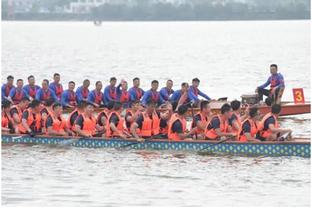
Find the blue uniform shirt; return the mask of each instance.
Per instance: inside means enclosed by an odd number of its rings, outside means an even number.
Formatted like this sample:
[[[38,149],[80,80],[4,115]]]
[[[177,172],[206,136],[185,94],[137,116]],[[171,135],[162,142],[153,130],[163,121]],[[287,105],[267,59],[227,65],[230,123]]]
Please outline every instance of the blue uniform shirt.
[[[149,90],[145,92],[143,97],[142,100],[142,104],[145,105],[146,105],[148,101],[152,99],[152,92],[153,91]],[[158,93],[158,100],[155,102],[159,105],[160,105],[164,103],[165,102],[160,95],[159,92],[156,92],[157,95]]]
[[[78,87],[76,91],[77,101],[79,104],[82,100],[83,102],[83,99],[88,99],[88,94],[86,98],[84,98],[83,93],[83,88],[84,90],[83,86],[79,86],[81,87]],[[87,90],[88,92],[89,95],[89,90]]]
[[[12,100],[15,101],[22,101],[20,100],[26,97],[28,97],[28,95],[26,91],[22,88],[23,89],[19,89],[15,87],[14,87],[10,90],[9,94],[9,98],[10,96]],[[21,98],[19,99],[15,98],[16,92],[21,92],[22,94]]]
[[[14,86],[13,84],[10,88],[8,87],[7,89],[7,84],[3,84],[1,88],[1,93],[2,101],[5,100],[5,97],[8,97],[11,89],[15,87]]]
[[[128,92],[130,97],[130,101],[134,101],[139,100],[143,97],[144,93],[145,93],[143,89],[139,88],[137,88],[133,87],[129,89]],[[137,93],[137,89],[141,92],[142,96],[141,98],[138,98]]]
[[[96,91],[97,90],[92,90],[88,95],[88,101],[93,103],[97,103],[95,101],[96,93],[95,95]],[[104,102],[104,97],[102,92],[100,92],[102,95],[102,100],[101,100],[103,104]]]
[[[72,91],[71,93],[68,89],[64,91],[63,92],[61,98],[61,104],[62,106],[73,105],[69,103],[71,102],[70,98]],[[73,93],[76,95],[74,91]],[[75,101],[77,102],[77,98]]]
[[[41,88],[37,91],[35,99],[41,101],[45,101],[43,98],[43,93],[44,95],[43,91],[45,91]],[[55,94],[54,91],[53,92],[50,88],[46,89],[50,92],[50,97],[54,99],[54,101],[58,101],[58,99]]]
[[[198,95],[196,95],[195,92],[196,91],[193,86],[190,86],[189,90],[188,91],[188,99],[192,101],[197,101],[199,100],[198,96],[199,95],[203,97],[208,100],[212,100],[211,99],[209,96],[202,92],[198,89],[197,88]]]
[[[168,93],[168,89],[165,87],[164,87],[159,91],[160,95],[164,101],[168,101],[170,96],[170,95],[174,93],[174,90],[171,89]]]
[[[34,95],[30,94],[32,93],[31,88],[29,84],[25,85],[23,88],[27,93],[28,95],[34,98],[35,98],[36,94],[40,88],[38,85],[34,85],[35,90],[35,94]]]
[[[283,75],[280,73],[276,73],[278,74],[271,75],[266,82],[258,87],[259,88],[263,89],[270,85],[271,85],[272,89],[274,87],[285,87]]]
[[[109,85],[105,87],[104,92],[104,103],[107,104],[111,101],[115,101],[117,98],[117,92],[116,87],[112,88],[111,87],[110,85]],[[116,98],[113,98],[110,93],[111,91],[115,93],[116,93]]]

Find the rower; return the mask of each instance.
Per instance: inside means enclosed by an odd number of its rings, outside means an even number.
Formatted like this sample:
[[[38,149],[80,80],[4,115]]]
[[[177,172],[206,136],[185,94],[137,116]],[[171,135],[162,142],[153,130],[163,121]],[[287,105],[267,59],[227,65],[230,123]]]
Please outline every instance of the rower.
[[[179,90],[174,91],[172,95],[169,99],[173,106],[177,106],[173,109],[178,109],[178,106],[185,104],[188,102],[189,102],[188,97],[188,91],[189,87],[188,83],[184,82],[181,85],[181,89]]]
[[[109,85],[105,87],[104,92],[104,103],[107,105],[109,101],[116,101],[117,99],[117,90],[115,86],[117,81],[116,77],[111,77],[110,79],[110,83]]]
[[[35,77],[32,75],[31,75],[27,78],[28,80],[28,84],[23,87],[24,91],[25,90],[28,95],[30,100],[36,99],[35,98],[37,92],[40,88],[39,86],[35,84]]]
[[[261,141],[257,139],[258,128],[259,124],[258,125],[259,112],[257,107],[253,107],[249,109],[248,117],[242,122],[242,125],[239,131],[238,138],[239,141],[242,142],[259,141]]]
[[[97,81],[95,85],[96,88],[89,93],[88,98],[88,102],[92,103],[96,108],[104,106],[104,96],[102,92],[101,93],[102,87],[102,83],[101,81]]]
[[[75,86],[75,82],[74,81],[70,81],[68,84],[68,89],[64,91],[63,92],[61,98],[61,103],[64,108],[70,108],[72,109],[76,107],[77,103],[77,99],[76,94],[74,90]]]
[[[172,95],[174,92],[173,88],[172,90],[173,85],[173,81],[171,80],[167,80],[166,85],[166,87],[161,88],[161,90],[159,91],[161,98],[165,101],[169,101],[170,95]]]
[[[90,81],[87,79],[86,79],[83,81],[83,85],[77,88],[76,93],[77,98],[77,102],[79,103],[83,101],[87,102],[88,100],[89,89],[88,89],[90,85]]]
[[[87,103],[85,109],[83,113],[78,116],[75,122],[75,129],[76,133],[80,136],[87,137],[91,137],[95,135],[96,135],[96,119],[93,115],[94,111],[94,105],[91,103]]]
[[[63,92],[63,87],[61,83],[60,82],[60,75],[59,73],[55,73],[53,76],[53,78],[54,82],[51,82],[49,86],[50,89],[54,92],[56,96],[58,101],[62,100],[61,99],[61,96]]]
[[[12,122],[13,128],[15,133],[18,133],[18,129],[17,128],[20,123],[21,125],[23,111],[28,107],[29,103],[29,99],[28,97],[24,97],[21,101],[21,102],[16,105],[11,106],[10,113],[11,119],[12,117]]]
[[[144,112],[140,113],[135,121],[132,125],[130,129],[131,133],[136,139],[140,141],[144,138],[148,138],[152,136],[159,135],[160,131],[160,119],[156,112],[155,107],[156,109],[156,103],[150,100],[146,103],[146,107]]]
[[[67,128],[66,121],[62,116],[63,109],[61,104],[59,103],[55,103],[52,108],[53,110],[52,114],[49,115],[46,121],[45,126],[47,130],[47,135],[56,136],[63,136],[74,135],[74,131],[73,133],[68,127]]]
[[[17,127],[18,131],[18,132],[15,133],[28,134],[33,137],[37,133],[41,133],[41,120],[40,109],[41,109],[40,105],[40,101],[36,100],[34,100],[29,104],[29,108],[25,110],[22,114],[22,119],[21,123],[19,123]]]
[[[125,120],[126,127],[129,133],[130,133],[130,129],[132,124],[134,123],[137,118],[139,114],[140,105],[140,101],[138,100],[136,100],[132,102],[130,106],[132,107],[130,109],[129,107],[126,111]]]
[[[75,122],[78,116],[82,114],[83,113],[87,103],[88,102],[82,101],[79,104],[78,102],[76,109],[72,111],[68,117],[67,121],[67,125],[68,129],[72,130],[71,131],[75,132]]]
[[[1,132],[4,133],[12,133],[13,128],[12,127],[12,119],[10,115],[10,113],[11,103],[9,101],[5,100],[2,103],[1,114],[2,118],[1,119]]]
[[[106,106],[106,108],[105,108],[99,113],[97,117],[97,121],[96,124],[98,130],[99,128],[99,131],[105,133],[106,131],[106,124],[108,116],[112,111],[114,107],[115,101],[110,101]]]
[[[167,139],[168,137],[168,123],[170,119],[173,114],[173,107],[171,103],[167,102],[160,106],[160,111],[156,111],[157,114],[160,120],[159,127],[159,135],[156,137],[163,139]]]
[[[150,100],[155,103],[156,103],[157,106],[163,104],[165,102],[162,98],[157,90],[159,85],[159,82],[157,80],[153,80],[151,83],[151,89],[145,92],[143,97],[142,99],[142,103],[145,107],[146,106],[148,101]]]
[[[45,133],[46,133],[46,126],[45,124],[48,117],[48,116],[53,114],[53,110],[52,107],[54,103],[54,99],[53,98],[49,98],[45,103],[42,108],[40,112],[42,121],[42,132]]]
[[[196,114],[193,118],[192,124],[192,128],[196,128],[194,131],[196,140],[197,139],[204,139],[205,137],[205,129],[208,124],[208,123],[210,120],[211,113],[211,109],[209,103],[209,101],[201,101],[200,104],[200,112]]]
[[[2,101],[7,100],[11,89],[15,86],[13,85],[14,79],[15,78],[11,75],[10,74],[7,78],[7,83],[2,85],[1,89],[1,93]]]
[[[205,129],[205,133],[206,139],[213,140],[224,137],[229,138],[237,136],[237,134],[235,133],[227,133],[229,122],[228,122],[231,115],[231,107],[229,104],[225,103],[221,108],[221,114],[216,115],[212,117],[212,118],[208,124]]]
[[[129,108],[130,95],[129,94],[127,90],[128,89],[128,85],[126,81],[125,80],[121,80],[121,82],[117,87],[117,100],[123,104],[123,108]]]
[[[243,116],[240,115],[241,107],[241,102],[237,100],[235,100],[230,103],[232,110],[232,112],[229,121],[229,125],[228,132],[238,133],[241,128],[242,120],[246,120],[244,119],[249,115],[247,114],[246,114]]]
[[[291,136],[292,131],[290,130],[292,129],[284,128],[280,128],[279,126],[278,119],[277,121],[280,112],[281,110],[281,106],[278,104],[273,104],[271,108],[271,112],[265,115],[262,119],[260,123],[260,128],[259,126],[260,132],[260,137],[258,137],[262,140],[271,141],[275,141],[282,137],[283,135],[287,135]]]
[[[190,86],[188,92],[188,96],[189,100],[197,104],[199,103],[199,99],[198,97],[199,95],[203,97],[207,100],[211,100],[211,98],[207,95],[199,90],[198,87],[200,83],[200,80],[198,78],[194,78],[192,81],[192,86]]]
[[[57,98],[54,92],[55,91],[52,91],[49,87],[49,81],[46,79],[45,78],[42,82],[42,87],[37,91],[35,99],[40,101],[43,105],[44,104],[50,99],[53,99],[54,102],[57,101]]]
[[[188,109],[189,108],[185,105],[182,105],[178,107],[178,109],[177,113],[174,113],[169,121],[168,134],[168,139],[174,141],[179,141],[184,140],[187,138],[191,137],[191,135],[195,133],[195,129],[189,132],[187,132],[186,124],[186,120]]]
[[[115,102],[113,110],[108,116],[106,123],[106,137],[108,138],[115,137],[119,137],[125,139],[128,137],[132,136],[131,135],[125,131],[124,122],[125,124],[125,122],[124,118],[121,117],[121,113],[123,109],[122,106],[123,105],[119,102]]]
[[[24,89],[23,88],[23,81],[22,79],[18,79],[16,85],[16,87],[14,87],[11,89],[9,94],[8,99],[12,104],[17,104],[23,99],[21,98],[28,97],[28,95]]]
[[[263,99],[263,95],[267,96],[266,103],[270,105],[272,104],[270,103],[280,103],[281,97],[283,93],[284,87],[285,89],[284,79],[282,74],[277,72],[278,70],[278,66],[275,64],[271,64],[270,67],[270,71],[271,75],[265,83],[257,87],[256,92],[257,94],[258,92],[259,100],[262,101]],[[269,85],[270,85],[270,89],[264,89]]]
[[[133,102],[133,101],[140,100],[144,94],[145,93],[144,90],[139,87],[140,85],[140,79],[137,77],[136,76],[133,80],[133,87],[128,90],[130,97],[130,101]]]

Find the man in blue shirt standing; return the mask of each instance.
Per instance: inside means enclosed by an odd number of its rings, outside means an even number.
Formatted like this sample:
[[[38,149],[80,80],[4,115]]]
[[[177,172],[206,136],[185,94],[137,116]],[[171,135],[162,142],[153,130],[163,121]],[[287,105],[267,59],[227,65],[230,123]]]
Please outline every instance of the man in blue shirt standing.
[[[174,92],[173,88],[172,90],[173,82],[172,80],[167,80],[166,85],[166,87],[163,87],[160,91],[160,95],[164,101],[168,101],[170,96],[170,95],[174,93]]]
[[[212,99],[207,95],[199,90],[198,88],[200,81],[198,78],[194,78],[192,81],[192,85],[189,87],[188,94],[188,98],[190,101],[195,103],[199,103],[200,100],[199,100],[198,96],[202,96],[204,98],[209,101],[210,100]]]
[[[283,75],[282,74],[277,72],[278,71],[278,67],[276,64],[272,64],[271,63],[270,68],[271,75],[265,83],[257,87],[256,91],[257,92],[260,100],[263,100],[263,95],[267,96],[268,98],[265,102],[269,105],[271,105],[271,103],[277,103],[277,101],[280,101],[282,94],[283,91],[285,87]],[[265,88],[270,85],[270,89],[265,89]]]

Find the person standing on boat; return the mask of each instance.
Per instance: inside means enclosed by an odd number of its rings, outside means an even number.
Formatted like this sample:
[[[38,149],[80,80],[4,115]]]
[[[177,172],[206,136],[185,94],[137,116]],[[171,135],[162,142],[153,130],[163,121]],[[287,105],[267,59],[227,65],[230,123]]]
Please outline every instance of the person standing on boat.
[[[157,91],[159,84],[159,83],[157,80],[153,80],[151,83],[151,89],[145,92],[143,97],[142,99],[142,103],[145,107],[146,106],[148,101],[151,101],[157,104],[157,107],[165,102],[160,95],[161,94]]]
[[[74,135],[74,131],[73,133],[68,127],[67,128],[66,121],[62,116],[63,109],[61,104],[59,103],[57,103],[53,105],[52,110],[53,108],[53,113],[48,116],[46,122],[45,126],[47,130],[47,135],[56,136],[63,136]]]
[[[173,107],[173,109],[178,109],[179,106],[185,104],[189,102],[188,95],[189,84],[185,82],[184,81],[181,85],[181,89],[179,90],[174,91],[170,98],[169,99]]]
[[[90,92],[88,96],[88,102],[92,103],[96,108],[104,106],[104,94],[101,92],[102,88],[102,83],[101,81],[97,81],[95,85],[95,89]]]
[[[94,105],[91,103],[87,103],[85,109],[83,113],[78,116],[75,122],[75,129],[76,133],[80,136],[87,137],[91,137],[96,135],[97,134],[96,123],[96,119],[93,114],[94,112]]]
[[[13,104],[17,104],[25,97],[29,97],[27,93],[23,88],[23,81],[22,79],[18,79],[16,85],[16,87],[13,87],[10,91],[8,98],[9,101]]]
[[[117,87],[117,101],[121,102],[123,104],[123,108],[129,108],[130,106],[129,107],[130,101],[130,96],[127,90],[128,90],[128,85],[126,81],[125,80],[121,80],[121,82]]]
[[[18,127],[19,123],[20,125],[22,120],[22,115],[24,111],[28,106],[30,101],[28,97],[25,97],[16,105],[11,106],[10,113],[11,119],[12,117],[12,123],[15,134],[19,132],[17,127]]]
[[[227,130],[229,125],[229,121],[231,114],[231,107],[229,104],[225,103],[221,108],[221,114],[216,115],[212,117],[212,118],[208,124],[205,129],[205,133],[206,139],[211,140],[213,140],[224,137],[228,138],[229,137],[236,137],[237,135],[237,133],[228,133]]]
[[[132,102],[137,100],[141,100],[141,99],[145,92],[144,91],[144,90],[139,87],[140,85],[140,79],[137,77],[136,76],[133,80],[133,87],[128,90],[128,92],[130,96],[130,101]]]
[[[52,91],[49,87],[49,81],[46,79],[45,78],[42,82],[42,87],[37,91],[35,99],[40,101],[43,105],[44,104],[50,99],[53,99],[54,103],[55,102],[58,100],[56,95],[55,95],[54,91]]]
[[[161,88],[161,90],[159,91],[161,98],[165,101],[169,101],[170,95],[172,95],[174,92],[173,88],[172,90],[173,85],[173,81],[171,80],[167,80],[166,85],[166,87]]]
[[[117,101],[117,88],[115,86],[117,81],[116,77],[111,77],[110,79],[110,83],[109,85],[105,87],[104,92],[104,104],[107,105],[109,101]]]
[[[239,132],[238,137],[238,141],[243,142],[261,141],[257,139],[257,134],[259,130],[258,128],[259,126],[258,120],[259,118],[259,112],[257,107],[253,107],[249,109],[248,113],[248,117],[244,120],[243,121],[241,127],[238,132]]]
[[[192,102],[196,104],[198,104],[200,100],[199,100],[198,96],[202,96],[204,98],[209,101],[210,100],[212,99],[207,95],[198,89],[199,83],[200,85],[200,80],[198,78],[194,78],[192,81],[192,86],[189,87],[188,94],[188,99]]]
[[[29,96],[30,101],[31,100],[35,99],[36,94],[37,92],[40,88],[39,86],[35,84],[35,77],[32,75],[31,74],[28,78],[28,84],[23,87],[23,88]]]
[[[63,92],[61,98],[61,103],[64,108],[70,108],[72,109],[76,107],[77,105],[77,98],[76,94],[74,90],[75,86],[75,82],[74,81],[70,81],[68,84],[68,89],[64,91]]]
[[[196,114],[193,118],[192,124],[192,128],[195,128],[194,132],[195,134],[195,138],[198,139],[204,139],[205,137],[205,129],[207,125],[210,120],[211,113],[211,109],[209,103],[209,101],[205,101],[205,100],[200,102],[200,112]]]
[[[54,92],[56,96],[58,101],[61,101],[61,96],[63,92],[63,87],[61,83],[60,82],[60,75],[59,73],[55,73],[53,76],[53,78],[54,82],[51,82],[49,86],[50,89]]]
[[[77,88],[76,92],[77,100],[78,103],[83,102],[81,101],[87,102],[88,100],[89,89],[88,89],[90,85],[90,81],[87,79],[86,78],[83,82],[83,85]]]
[[[265,115],[262,119],[260,123],[260,139],[263,140],[270,141],[274,141],[278,140],[283,137],[281,136],[288,135],[285,137],[291,137],[291,133],[292,133],[291,129],[285,128],[279,128],[278,117],[281,110],[281,105],[277,104],[273,104],[271,108],[271,112]]]
[[[1,117],[1,132],[4,133],[12,133],[13,128],[12,127],[12,119],[10,115],[10,113],[11,103],[9,101],[5,100],[3,102],[2,100]]]
[[[8,98],[10,91],[14,86],[13,84],[14,82],[14,77],[11,75],[10,74],[7,78],[7,83],[2,85],[1,89],[1,93],[2,101],[7,100],[8,100]]]
[[[282,74],[280,73],[278,73],[278,66],[275,64],[271,64],[270,67],[270,71],[271,75],[265,83],[257,87],[256,92],[258,95],[261,102],[263,99],[263,95],[267,96],[268,98],[267,104],[275,103],[279,103],[284,89],[285,87],[284,78]],[[265,89],[265,88],[270,85],[270,89]]]

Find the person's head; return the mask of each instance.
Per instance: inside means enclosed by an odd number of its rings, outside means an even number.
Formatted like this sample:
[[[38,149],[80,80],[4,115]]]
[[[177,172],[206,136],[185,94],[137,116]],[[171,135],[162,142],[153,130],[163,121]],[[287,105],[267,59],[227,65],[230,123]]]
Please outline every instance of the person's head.
[[[68,88],[70,91],[74,91],[75,87],[75,82],[74,81],[70,81],[68,84]]]
[[[185,92],[188,91],[189,87],[189,84],[185,82],[184,81],[181,85],[181,90],[183,94]]]
[[[54,103],[54,99],[52,97],[50,98],[45,102],[45,106],[47,107],[51,107]]]
[[[90,81],[87,79],[86,78],[83,82],[83,86],[84,88],[88,88],[90,85]]]
[[[173,85],[173,81],[171,80],[167,80],[166,85],[166,86],[168,89],[172,89]]]
[[[122,103],[120,102],[115,102],[114,105],[114,111],[118,111],[118,112],[122,111]]]
[[[135,87],[139,87],[140,85],[140,79],[137,77],[136,76],[133,80],[133,86]]]
[[[122,91],[123,90],[127,90],[128,89],[128,85],[126,81],[122,81],[121,84]]]
[[[271,64],[270,67],[270,72],[272,75],[277,73],[278,69],[278,66],[275,64]]]
[[[55,83],[59,83],[60,81],[60,74],[59,73],[55,73],[54,72],[53,79]]]
[[[28,76],[27,80],[28,78],[28,84],[30,85],[34,85],[35,83],[35,77],[33,75],[29,75],[31,76]]]
[[[23,110],[27,108],[29,104],[30,101],[28,97],[26,97],[22,98],[22,99],[19,104],[18,104],[21,109]]]
[[[91,116],[93,114],[94,110],[94,105],[92,103],[88,102],[86,105],[84,112],[89,116]]]
[[[141,105],[139,100],[134,100],[136,101],[131,102],[131,106],[132,110],[136,111],[139,110],[140,106]]]
[[[116,101],[109,101],[106,106],[106,107],[108,110],[112,110],[114,108],[115,102]]]
[[[47,88],[48,90],[49,84],[49,80],[45,79],[42,81],[42,89],[46,90]]]
[[[12,86],[14,81],[14,77],[11,75],[10,74],[7,78],[7,84],[10,86]]]
[[[153,80],[151,83],[151,87],[153,91],[156,91],[158,89],[159,83],[157,80]]]
[[[77,108],[78,110],[83,111],[87,104],[87,102],[86,101],[82,101],[78,103]]]
[[[281,105],[277,104],[273,104],[271,108],[271,113],[277,115],[281,112]]]
[[[199,86],[200,80],[197,78],[193,78],[192,81],[192,86],[197,88]]]
[[[23,86],[23,80],[21,79],[17,79],[16,86],[18,88],[22,88]]]
[[[259,114],[258,108],[256,107],[251,107],[249,110],[249,117],[252,119],[257,119],[257,118]]]
[[[178,111],[177,111],[180,116],[186,117],[188,111],[188,107],[185,105],[181,105],[178,107]]]
[[[11,102],[10,102],[6,100],[5,99],[2,103],[2,110],[5,111],[9,111],[11,106]]]
[[[230,118],[231,112],[231,106],[227,103],[226,103],[222,105],[221,109],[221,113],[226,119]]]
[[[101,81],[97,81],[95,85],[97,91],[101,91],[102,87],[102,82]]]
[[[201,101],[200,104],[200,109],[202,113],[209,114],[210,112],[210,108],[209,101],[203,100],[205,101]]]
[[[149,113],[153,113],[154,112],[156,107],[156,103],[151,100],[149,100],[148,102],[147,100],[146,107],[146,112]]]
[[[62,114],[63,110],[62,105],[60,103],[56,103],[52,106],[53,112],[54,112],[56,116],[60,116]]]
[[[110,84],[113,88],[115,86],[117,81],[116,77],[111,77],[110,80]]]
[[[31,100],[33,101],[29,104],[29,108],[30,106],[35,113],[39,113],[41,109],[41,105],[39,104],[41,104],[39,100]]]
[[[235,100],[230,103],[230,104],[233,111],[235,111],[239,110],[241,106],[241,102],[237,100]]]

